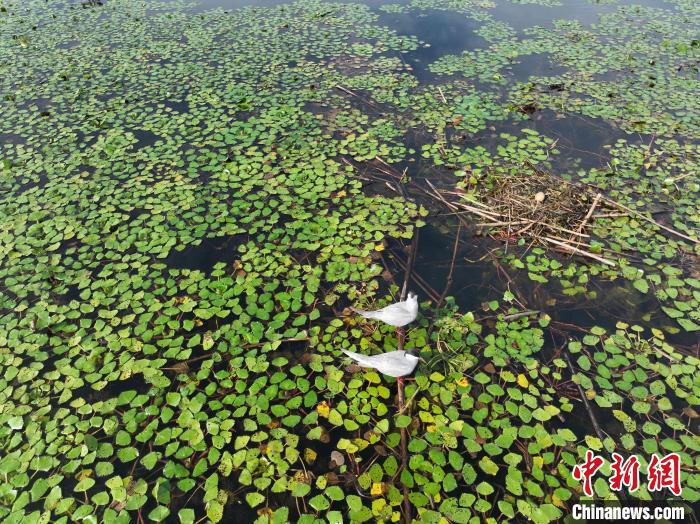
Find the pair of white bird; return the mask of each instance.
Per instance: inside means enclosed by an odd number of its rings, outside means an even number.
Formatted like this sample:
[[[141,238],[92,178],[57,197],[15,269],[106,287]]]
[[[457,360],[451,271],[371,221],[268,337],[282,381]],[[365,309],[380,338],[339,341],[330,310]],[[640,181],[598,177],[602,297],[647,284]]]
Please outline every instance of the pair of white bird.
[[[343,349],[340,350],[363,367],[373,368],[382,373],[399,379],[412,373],[420,360],[419,353],[415,347],[406,351],[399,350],[372,356],[363,355]],[[409,293],[407,299],[375,311],[368,311],[352,308],[351,309],[365,318],[378,320],[395,327],[400,328],[412,322],[416,318],[418,310],[417,294]]]

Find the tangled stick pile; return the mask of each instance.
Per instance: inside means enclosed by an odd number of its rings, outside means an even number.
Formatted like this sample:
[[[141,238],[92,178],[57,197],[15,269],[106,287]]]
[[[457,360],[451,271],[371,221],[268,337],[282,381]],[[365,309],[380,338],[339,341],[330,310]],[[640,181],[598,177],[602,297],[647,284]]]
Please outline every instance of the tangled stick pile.
[[[477,184],[465,192],[445,191],[440,192],[431,185],[435,195],[455,211],[464,210],[483,219],[476,225],[487,229],[489,235],[501,241],[515,241],[523,237],[533,242],[555,250],[584,256],[609,265],[615,263],[595,253],[596,249],[589,244],[590,236],[586,231],[590,226],[593,212],[606,204],[600,194],[594,192],[587,187],[573,184],[533,167],[525,170],[500,172],[491,171],[485,174]]]
[[[484,208],[486,217],[495,217],[478,225],[489,227],[499,236],[506,238],[517,238],[525,234],[532,237],[539,238],[547,235],[564,236],[580,236],[581,226],[595,197],[548,174],[527,174],[522,176],[494,173],[478,194],[475,204]]]

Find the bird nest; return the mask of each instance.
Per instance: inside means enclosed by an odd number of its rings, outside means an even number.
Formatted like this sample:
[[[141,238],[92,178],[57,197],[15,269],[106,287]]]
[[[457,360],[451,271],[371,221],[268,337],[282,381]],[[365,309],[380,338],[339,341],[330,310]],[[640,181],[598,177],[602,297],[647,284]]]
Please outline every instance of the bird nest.
[[[609,265],[614,263],[597,254],[595,248],[589,244],[590,236],[588,232],[595,219],[593,212],[607,204],[600,194],[591,191],[588,187],[568,182],[542,170],[532,167],[521,169],[513,169],[502,171],[489,171],[482,175],[476,183],[468,185],[465,191],[439,191],[432,187],[434,195],[455,211],[466,211],[480,218],[476,225],[492,237],[503,242],[515,242],[522,238],[534,243],[559,251],[586,256]]]
[[[515,240],[524,235],[535,238],[547,236],[563,237],[580,236],[588,222],[587,215],[595,198],[590,192],[565,182],[544,172],[536,172],[523,174],[511,173],[499,174],[495,173],[489,176],[487,182],[473,193],[476,197],[472,202],[482,210],[481,215],[485,220],[478,225],[489,228],[491,234],[505,240]],[[465,199],[468,203],[470,199],[465,194]]]

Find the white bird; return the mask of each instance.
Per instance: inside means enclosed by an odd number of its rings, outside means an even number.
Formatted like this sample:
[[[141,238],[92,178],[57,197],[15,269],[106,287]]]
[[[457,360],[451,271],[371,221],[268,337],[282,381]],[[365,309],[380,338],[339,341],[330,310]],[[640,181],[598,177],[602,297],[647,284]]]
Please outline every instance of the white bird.
[[[397,378],[401,381],[403,377],[411,374],[416,367],[420,359],[419,352],[416,348],[412,348],[406,351],[402,350],[398,350],[376,355],[369,356],[360,354],[343,349],[341,351],[363,367],[373,368],[383,374]]]
[[[418,308],[417,294],[409,292],[406,300],[395,303],[375,311],[367,311],[355,308],[351,308],[352,310],[365,318],[379,320],[389,325],[396,327],[401,327],[410,323],[416,319]]]

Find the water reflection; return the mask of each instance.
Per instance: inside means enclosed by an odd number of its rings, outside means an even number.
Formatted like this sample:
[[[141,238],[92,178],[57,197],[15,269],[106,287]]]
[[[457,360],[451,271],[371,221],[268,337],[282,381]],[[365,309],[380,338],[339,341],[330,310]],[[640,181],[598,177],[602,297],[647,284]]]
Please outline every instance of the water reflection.
[[[640,5],[661,8],[671,8],[673,5],[663,0],[621,0],[612,2],[604,0],[562,0],[560,6],[543,6],[535,4],[519,4],[508,1],[498,1],[496,7],[488,11],[497,19],[505,21],[521,34],[524,29],[535,26],[551,27],[553,20],[565,19],[570,20],[574,19],[584,25],[596,24],[602,14],[616,11],[620,5]]]
[[[536,53],[534,54],[518,56],[516,62],[510,66],[510,73],[513,80],[525,82],[532,76],[552,76],[561,74],[565,72],[566,68],[557,64],[552,63],[551,58],[549,53]]]
[[[556,158],[565,164],[573,158],[577,159],[577,167],[587,169],[604,166],[609,157],[605,145],[613,144],[619,139],[628,137],[627,133],[601,118],[593,118],[572,113],[560,114],[545,108],[532,114],[527,126],[557,141],[557,149],[563,152],[560,158]]]
[[[232,9],[237,9],[248,6],[270,7],[291,2],[276,0],[203,0],[199,0],[198,4],[194,11],[204,11],[215,8]]]
[[[419,81],[429,82],[435,75],[427,70],[428,65],[435,61],[443,55],[459,53],[465,50],[484,47],[489,44],[480,36],[475,33],[481,24],[462,15],[446,11],[431,10],[426,12],[396,13],[388,13],[380,12],[379,23],[390,27],[401,35],[410,35],[415,36],[424,43],[417,50],[403,55],[405,62],[413,68],[413,72]]]

